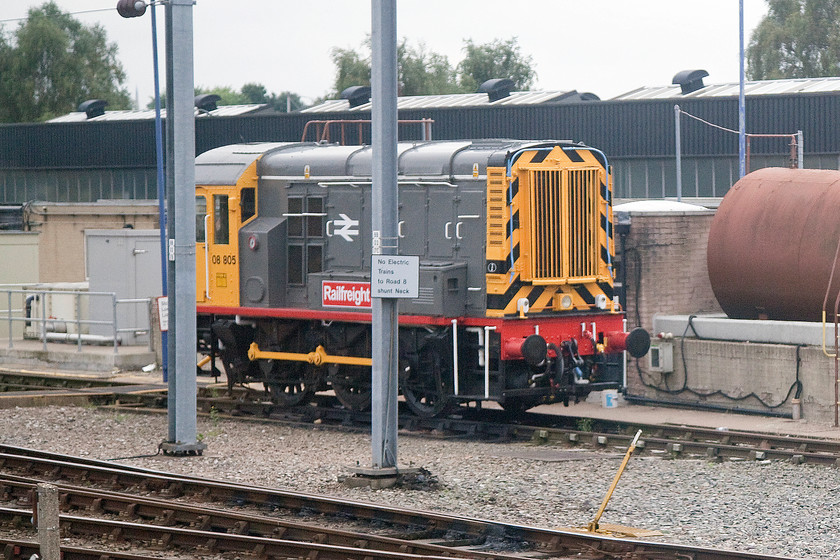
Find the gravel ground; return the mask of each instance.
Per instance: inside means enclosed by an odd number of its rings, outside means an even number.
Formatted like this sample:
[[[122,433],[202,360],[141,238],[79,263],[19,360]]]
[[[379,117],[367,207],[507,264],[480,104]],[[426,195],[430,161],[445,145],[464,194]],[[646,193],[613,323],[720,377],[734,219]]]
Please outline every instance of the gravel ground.
[[[624,451],[605,452],[453,440],[436,440],[400,435],[398,451],[400,464],[426,468],[438,483],[423,489],[396,488],[376,490],[349,487],[341,483],[351,465],[371,465],[370,435],[343,433],[324,428],[309,429],[204,418],[199,418],[198,431],[208,448],[201,457],[171,457],[127,458],[119,462],[160,470],[413,508],[548,528],[585,526],[593,517],[620,464]],[[837,558],[840,541],[840,469],[772,462],[725,462],[633,456],[601,521],[663,531],[663,541],[811,559]],[[0,439],[2,443],[105,460],[155,452],[159,443],[167,437],[167,417],[76,407],[47,407],[4,410]]]

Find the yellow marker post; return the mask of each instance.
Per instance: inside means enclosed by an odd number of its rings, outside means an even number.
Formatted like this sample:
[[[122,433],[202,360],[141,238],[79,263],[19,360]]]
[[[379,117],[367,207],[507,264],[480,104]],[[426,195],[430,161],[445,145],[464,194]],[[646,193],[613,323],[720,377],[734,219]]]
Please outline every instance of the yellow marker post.
[[[635,448],[641,434],[643,430],[638,430],[628,449],[616,475],[601,505],[592,522],[590,522],[587,528],[589,532],[597,532],[599,528],[599,522],[602,515],[605,510],[608,503],[629,460]]]

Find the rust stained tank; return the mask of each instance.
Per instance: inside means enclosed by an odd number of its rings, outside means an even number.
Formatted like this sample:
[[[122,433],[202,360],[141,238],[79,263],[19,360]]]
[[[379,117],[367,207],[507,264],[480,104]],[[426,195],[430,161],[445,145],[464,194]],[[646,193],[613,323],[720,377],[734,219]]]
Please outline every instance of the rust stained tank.
[[[832,267],[840,238],[840,171],[767,168],[746,175],[733,186],[724,198],[711,225],[707,254],[709,275],[713,291],[721,307],[730,318],[811,321],[820,321]],[[840,262],[827,300],[827,312],[832,321],[835,297],[840,286]]]

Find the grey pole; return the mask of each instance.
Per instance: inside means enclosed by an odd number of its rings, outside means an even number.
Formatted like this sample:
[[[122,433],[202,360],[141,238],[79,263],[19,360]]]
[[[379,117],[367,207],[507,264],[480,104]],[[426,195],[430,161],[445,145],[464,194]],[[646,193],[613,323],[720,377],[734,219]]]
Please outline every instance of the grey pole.
[[[680,119],[681,111],[679,105],[674,105],[675,121],[675,140],[676,162],[676,176],[677,200],[681,202],[682,186],[681,148],[681,132]]]
[[[739,90],[739,101],[738,105],[739,113],[739,177],[743,177],[746,173],[746,157],[745,108],[745,96],[744,83],[745,79],[744,60],[744,21],[743,0],[739,0],[739,61],[740,67]]]
[[[372,254],[397,255],[397,221],[398,213],[397,190],[397,121],[396,0],[372,0],[372,140],[373,148],[372,193]],[[398,300],[393,298],[372,298],[372,452],[374,468],[397,468],[397,426]]]
[[[169,236],[168,258],[170,263],[168,268],[169,326],[168,346],[170,361],[168,384],[168,414],[169,424],[168,439],[160,447],[166,452],[178,455],[192,454],[201,451],[206,445],[197,442],[196,411],[196,278],[195,245],[196,236],[195,215],[195,147],[192,0],[169,0],[166,6],[167,139],[167,199],[170,219],[167,224]]]

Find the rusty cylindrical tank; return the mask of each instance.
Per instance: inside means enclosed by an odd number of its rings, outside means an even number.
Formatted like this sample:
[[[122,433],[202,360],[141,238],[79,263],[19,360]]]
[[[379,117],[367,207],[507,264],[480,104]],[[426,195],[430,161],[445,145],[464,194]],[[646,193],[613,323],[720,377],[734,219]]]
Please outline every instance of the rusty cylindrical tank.
[[[730,318],[812,321],[820,321],[832,267],[840,238],[840,171],[767,168],[750,173],[737,182],[725,196],[714,218],[709,235],[707,260],[711,286],[721,307]],[[827,304],[827,316],[833,320],[835,299],[840,282],[840,263],[838,263]]]

